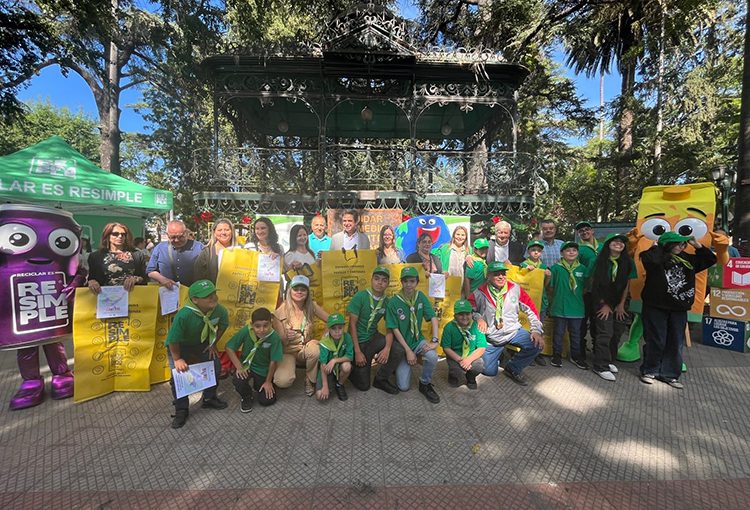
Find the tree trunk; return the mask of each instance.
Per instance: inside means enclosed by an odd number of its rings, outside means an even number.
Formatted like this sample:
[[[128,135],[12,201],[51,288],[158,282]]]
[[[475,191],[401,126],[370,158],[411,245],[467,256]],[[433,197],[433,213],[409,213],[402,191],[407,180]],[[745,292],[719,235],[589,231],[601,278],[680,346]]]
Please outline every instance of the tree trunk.
[[[121,132],[119,128],[120,108],[119,110],[120,83],[119,49],[115,40],[111,39],[108,43],[103,80],[103,92],[97,100],[97,105],[100,116],[100,129],[101,133],[100,154],[102,168],[116,175],[120,175],[120,154]],[[118,6],[118,0],[111,0],[111,6],[112,12],[115,17]]]
[[[487,158],[487,146],[486,141],[483,137],[477,144],[467,155],[467,160],[465,163],[465,188],[467,194],[479,194],[485,192],[485,186],[489,184],[487,180],[486,170]]]
[[[743,256],[748,256],[750,252],[750,57],[750,19],[750,14],[746,18],[746,24],[742,86],[740,121],[738,176],[737,196],[735,198],[735,216],[736,226],[734,233],[735,239],[743,252]],[[750,0],[748,0],[748,9],[750,13]]]

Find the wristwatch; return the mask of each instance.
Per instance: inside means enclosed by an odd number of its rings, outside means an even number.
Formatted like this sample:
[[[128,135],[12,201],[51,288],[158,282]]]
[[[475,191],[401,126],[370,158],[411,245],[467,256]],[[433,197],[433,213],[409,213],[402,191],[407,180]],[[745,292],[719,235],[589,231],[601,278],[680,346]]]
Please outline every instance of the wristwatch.
[[[430,340],[434,343],[437,343],[439,341],[437,337],[432,337],[432,340]]]

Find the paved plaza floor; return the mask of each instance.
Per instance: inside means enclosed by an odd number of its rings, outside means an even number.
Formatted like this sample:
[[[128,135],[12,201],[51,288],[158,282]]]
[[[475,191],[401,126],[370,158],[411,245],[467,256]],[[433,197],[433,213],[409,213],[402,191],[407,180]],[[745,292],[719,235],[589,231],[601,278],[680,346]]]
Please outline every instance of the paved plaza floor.
[[[750,497],[750,356],[698,345],[686,350],[685,390],[680,391],[661,383],[648,387],[637,379],[637,363],[621,363],[617,383],[607,382],[564,361],[563,368],[532,367],[526,371],[532,385],[522,389],[501,374],[494,378],[480,377],[478,391],[448,387],[446,362],[441,362],[434,378],[442,402],[433,406],[417,391],[415,374],[410,391],[393,397],[375,389],[362,393],[350,388],[348,401],[322,403],[304,396],[301,369],[294,387],[280,392],[277,405],[243,414],[230,380],[221,381],[219,394],[230,406],[222,411],[202,409],[193,398],[188,424],[181,430],[170,429],[171,399],[168,384],[155,385],[149,393],[115,393],[83,404],[50,400],[32,409],[10,412],[6,406],[19,384],[14,352],[0,352],[0,509],[310,509],[314,508],[449,509],[749,509]]]

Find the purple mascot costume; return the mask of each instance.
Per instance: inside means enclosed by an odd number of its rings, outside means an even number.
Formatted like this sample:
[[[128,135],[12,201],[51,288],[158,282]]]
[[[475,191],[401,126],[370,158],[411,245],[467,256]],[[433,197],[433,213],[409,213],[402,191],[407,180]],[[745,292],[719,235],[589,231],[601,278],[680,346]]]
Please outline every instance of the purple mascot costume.
[[[5,204],[0,207],[0,349],[16,348],[19,368],[23,383],[10,402],[10,409],[22,409],[43,403],[45,396],[44,380],[40,374],[38,345],[42,344],[52,375],[51,395],[54,400],[73,396],[73,374],[69,368],[65,348],[58,338],[72,332],[72,300],[76,287],[84,285],[87,270],[78,267],[81,229],[70,213],[57,209],[35,206]]]

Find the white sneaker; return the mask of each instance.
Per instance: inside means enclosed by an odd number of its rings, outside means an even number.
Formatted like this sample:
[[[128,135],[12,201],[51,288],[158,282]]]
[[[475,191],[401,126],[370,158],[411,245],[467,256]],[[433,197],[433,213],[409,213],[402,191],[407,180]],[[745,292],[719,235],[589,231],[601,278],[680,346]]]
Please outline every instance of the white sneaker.
[[[614,374],[617,373],[618,373],[618,368],[613,364],[609,364],[609,371]]]
[[[600,371],[594,371],[598,376],[605,380],[610,381],[616,381],[616,377],[614,375],[611,371],[604,371],[598,372]]]

